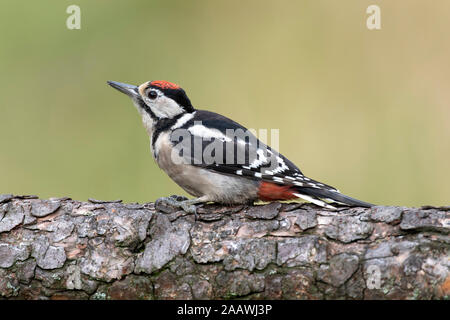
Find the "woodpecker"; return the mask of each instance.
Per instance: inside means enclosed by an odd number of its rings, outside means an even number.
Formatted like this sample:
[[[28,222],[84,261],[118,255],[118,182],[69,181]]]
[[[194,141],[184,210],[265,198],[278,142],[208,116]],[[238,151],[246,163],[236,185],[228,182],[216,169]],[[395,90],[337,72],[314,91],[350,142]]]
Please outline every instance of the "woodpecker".
[[[112,81],[106,82],[112,87],[129,96],[142,118],[143,124],[150,138],[150,146],[153,157],[161,169],[182,188],[188,193],[197,198],[189,200],[177,200],[173,196],[156,200],[182,209],[196,215],[196,204],[211,202],[226,204],[248,204],[258,200],[269,201],[302,199],[328,209],[336,209],[335,204],[351,206],[372,207],[372,204],[352,198],[341,193],[335,188],[307,177],[288,159],[259,140],[247,129],[231,119],[213,112],[195,109],[185,91],[179,85],[166,81],[157,80],[146,82],[138,86]]]

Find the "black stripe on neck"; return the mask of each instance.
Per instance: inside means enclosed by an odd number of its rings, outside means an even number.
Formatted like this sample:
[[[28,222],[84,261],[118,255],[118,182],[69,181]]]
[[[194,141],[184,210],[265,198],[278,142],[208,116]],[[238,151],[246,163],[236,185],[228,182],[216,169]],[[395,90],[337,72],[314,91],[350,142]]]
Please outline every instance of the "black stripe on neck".
[[[154,126],[154,131],[152,137],[152,147],[154,151],[154,146],[156,141],[161,133],[166,130],[173,126],[177,121],[178,119],[182,117],[186,113],[182,113],[172,118],[164,118],[157,120],[155,125]]]
[[[140,107],[141,108],[150,115],[150,116],[155,122],[158,121],[158,117],[154,114],[150,107],[144,102],[142,98],[139,97],[137,100],[138,103]]]
[[[153,120],[156,121],[158,120],[157,116],[155,115],[149,106],[148,106],[143,102],[142,101],[142,106],[144,110],[148,113]]]

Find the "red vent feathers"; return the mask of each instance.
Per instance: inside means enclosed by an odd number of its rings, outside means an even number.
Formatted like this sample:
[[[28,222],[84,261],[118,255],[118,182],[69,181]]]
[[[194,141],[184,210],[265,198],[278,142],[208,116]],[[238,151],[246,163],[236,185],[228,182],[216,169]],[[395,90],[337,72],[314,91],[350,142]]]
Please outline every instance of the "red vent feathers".
[[[158,87],[162,89],[178,89],[181,87],[176,84],[167,81],[161,80],[156,80],[154,81],[153,81],[149,84],[152,86]]]
[[[258,198],[264,201],[285,200],[296,199],[297,197],[293,194],[295,191],[291,189],[291,186],[285,186],[279,185],[272,183],[263,181],[260,185],[258,192]]]

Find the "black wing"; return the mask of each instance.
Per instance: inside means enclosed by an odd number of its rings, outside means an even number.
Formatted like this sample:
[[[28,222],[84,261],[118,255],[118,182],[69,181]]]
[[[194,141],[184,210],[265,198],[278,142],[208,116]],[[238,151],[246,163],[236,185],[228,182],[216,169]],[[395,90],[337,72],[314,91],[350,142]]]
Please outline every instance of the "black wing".
[[[291,161],[256,138],[253,133],[234,121],[221,115],[207,111],[199,110],[195,112],[194,117],[172,132],[171,141],[185,160],[192,164],[212,171],[230,175],[243,176],[251,179],[265,181],[285,185],[290,185],[301,188],[322,189],[333,191],[337,191],[335,188],[313,180],[304,176],[300,170]]]

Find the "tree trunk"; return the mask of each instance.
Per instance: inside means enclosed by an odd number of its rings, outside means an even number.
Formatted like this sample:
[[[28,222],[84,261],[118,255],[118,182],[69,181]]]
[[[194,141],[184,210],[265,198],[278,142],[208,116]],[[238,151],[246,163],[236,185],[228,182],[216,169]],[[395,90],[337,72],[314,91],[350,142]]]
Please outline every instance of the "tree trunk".
[[[87,202],[74,201],[68,198],[44,200],[31,196],[0,195],[0,298],[15,299],[220,299],[235,298],[258,299],[444,299],[450,296],[449,253],[449,207],[423,207],[419,209],[402,207],[342,208],[338,211],[327,211],[310,204],[276,203],[258,206],[231,206],[205,205],[198,208],[199,217],[196,222],[193,216],[173,208],[152,204],[124,204],[119,201],[105,202],[91,199]]]

